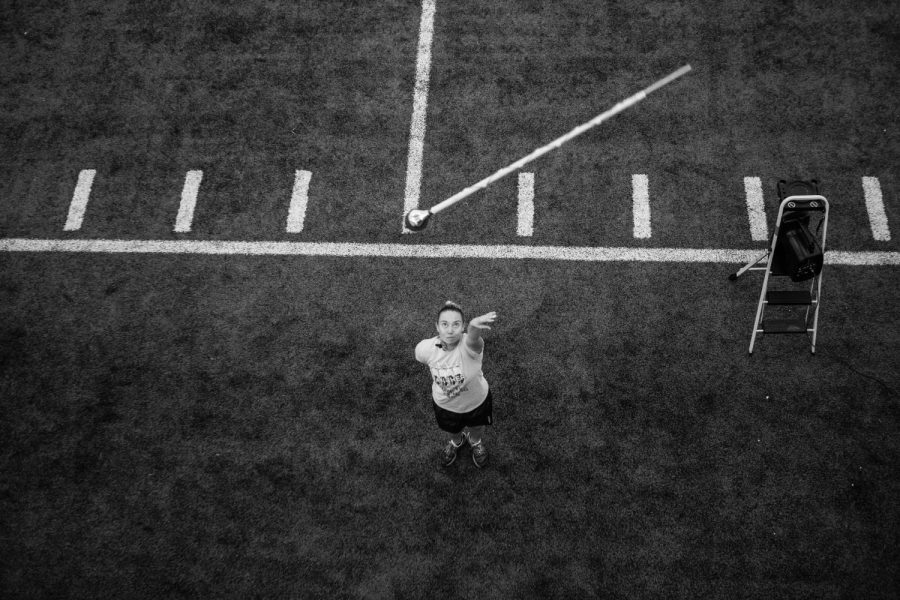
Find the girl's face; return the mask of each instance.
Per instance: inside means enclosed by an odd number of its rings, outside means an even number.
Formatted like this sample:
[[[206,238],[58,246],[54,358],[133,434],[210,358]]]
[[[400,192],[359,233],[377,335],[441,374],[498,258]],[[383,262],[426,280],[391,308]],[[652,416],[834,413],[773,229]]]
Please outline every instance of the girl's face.
[[[439,338],[443,343],[449,346],[455,346],[461,339],[463,332],[463,326],[462,317],[459,312],[452,310],[446,310],[440,313],[436,326]]]

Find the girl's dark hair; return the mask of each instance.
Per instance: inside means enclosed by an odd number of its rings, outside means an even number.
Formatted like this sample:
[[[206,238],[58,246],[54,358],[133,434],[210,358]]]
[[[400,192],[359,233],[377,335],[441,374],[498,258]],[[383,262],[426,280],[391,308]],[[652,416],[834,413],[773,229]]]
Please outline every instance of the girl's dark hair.
[[[444,303],[437,315],[437,321],[440,321],[440,317],[443,312],[448,311],[454,311],[459,313],[461,320],[465,320],[463,311],[460,305],[459,305],[449,300]]]

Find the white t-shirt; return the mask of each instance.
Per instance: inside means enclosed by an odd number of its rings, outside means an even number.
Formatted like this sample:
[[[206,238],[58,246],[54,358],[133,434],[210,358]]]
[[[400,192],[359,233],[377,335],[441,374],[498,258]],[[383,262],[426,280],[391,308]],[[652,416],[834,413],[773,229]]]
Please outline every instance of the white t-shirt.
[[[427,364],[430,369],[433,381],[432,390],[434,400],[437,405],[452,412],[465,413],[475,409],[486,399],[489,388],[482,372],[483,353],[477,353],[468,347],[466,341],[468,333],[465,333],[454,349],[448,352],[443,349],[437,336],[419,342],[414,352],[417,361]],[[451,399],[444,391],[449,387],[463,381],[468,382],[459,394]]]

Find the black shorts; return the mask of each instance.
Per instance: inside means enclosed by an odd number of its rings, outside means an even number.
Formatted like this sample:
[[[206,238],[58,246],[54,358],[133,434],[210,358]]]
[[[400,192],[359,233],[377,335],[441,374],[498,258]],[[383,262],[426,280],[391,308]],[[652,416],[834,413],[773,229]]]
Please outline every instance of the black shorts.
[[[434,411],[439,428],[444,431],[454,434],[458,433],[466,427],[475,427],[488,425],[492,425],[492,400],[491,391],[489,390],[485,400],[477,407],[471,411],[464,413],[457,413],[442,408],[433,402]]]

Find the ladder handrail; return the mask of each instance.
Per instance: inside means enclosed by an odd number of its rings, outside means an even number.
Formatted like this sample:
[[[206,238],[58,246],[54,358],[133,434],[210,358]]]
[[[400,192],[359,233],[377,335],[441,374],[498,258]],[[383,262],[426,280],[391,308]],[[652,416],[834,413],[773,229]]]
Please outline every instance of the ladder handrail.
[[[791,202],[821,201],[824,205],[824,213],[822,225],[821,244],[821,249],[824,255],[825,250],[828,220],[830,209],[828,200],[822,195],[815,194],[811,195],[794,195],[786,197],[781,201],[773,233],[766,256],[756,260],[757,265],[764,257],[768,260],[758,302],[756,315],[748,353],[752,354],[757,333],[761,331],[762,314],[764,309],[764,303],[776,245],[782,222],[785,207]],[[822,274],[821,270],[810,285],[817,288],[815,298],[812,329],[807,328],[807,333],[812,332],[811,350],[814,354],[817,334],[818,320],[822,282]],[[809,309],[808,307],[806,320],[808,324]]]
[[[819,200],[824,203],[824,220],[822,233],[821,248],[824,254],[826,240],[828,216],[830,208],[828,200],[823,195],[792,195],[784,198],[780,204],[775,226],[775,235],[772,237],[776,237],[781,225],[784,209],[789,202]],[[771,250],[774,250],[774,246],[772,246]]]

